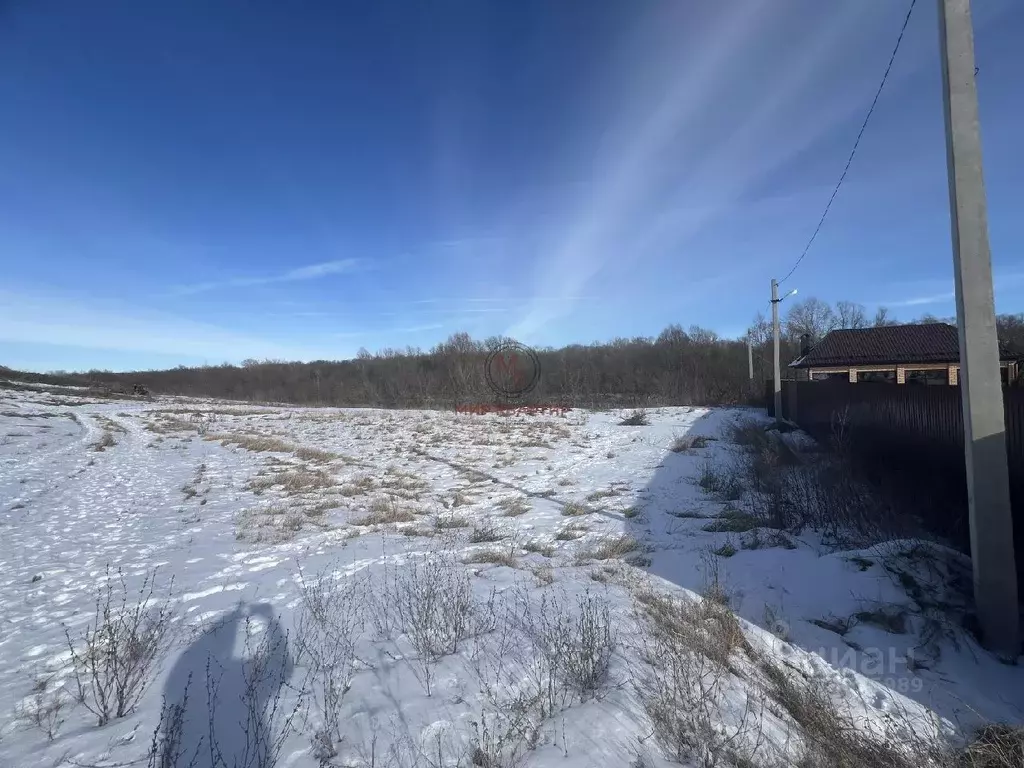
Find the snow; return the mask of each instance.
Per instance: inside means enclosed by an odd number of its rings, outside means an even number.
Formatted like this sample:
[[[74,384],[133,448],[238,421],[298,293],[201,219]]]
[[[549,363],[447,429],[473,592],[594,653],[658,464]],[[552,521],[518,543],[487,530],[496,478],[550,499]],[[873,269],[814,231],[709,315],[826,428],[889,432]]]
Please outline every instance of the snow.
[[[573,412],[559,416],[484,416],[425,411],[271,407],[179,398],[142,401],[83,402],[48,393],[0,390],[0,766],[116,765],[144,759],[165,698],[179,699],[189,674],[201,681],[211,658],[222,669],[220,702],[237,702],[246,687],[246,655],[264,637],[273,673],[256,687],[259,711],[280,697],[279,726],[296,705],[302,665],[293,656],[303,586],[318,575],[352,590],[369,609],[356,636],[351,685],[341,705],[341,737],[333,765],[386,765],[466,765],[495,702],[508,708],[531,675],[524,650],[503,644],[500,630],[480,631],[429,665],[397,625],[386,601],[372,601],[388,582],[440,558],[452,574],[468,573],[471,595],[495,621],[506,605],[533,605],[551,599],[565,612],[594,595],[608,608],[617,644],[602,694],[577,698],[542,721],[522,757],[526,765],[628,765],[642,749],[652,765],[665,764],[633,686],[641,638],[631,583],[681,595],[705,589],[712,557],[750,644],[806,677],[833,683],[868,722],[883,722],[887,712],[910,710],[961,723],[980,718],[1019,723],[1024,697],[1022,668],[1000,663],[962,634],[958,646],[945,642],[938,659],[920,667],[914,649],[920,635],[912,600],[884,563],[921,542],[889,542],[885,547],[836,553],[809,532],[792,538],[796,548],[739,549],[731,558],[707,554],[738,536],[703,530],[724,508],[693,484],[702,462],[731,461],[727,427],[738,418],[759,418],[753,410],[682,408],[651,409],[649,426],[620,427],[621,412]],[[158,594],[168,591],[181,618],[173,647],[135,711],[102,727],[82,707],[69,708],[54,739],[27,723],[36,680],[49,675],[69,686],[67,630],[74,638],[87,626],[109,569],[122,571],[132,597],[154,570]],[[315,703],[305,699],[279,752],[280,766],[317,766]],[[817,624],[880,606],[904,606],[911,616],[909,631],[899,635],[862,621],[843,635]],[[228,766],[246,750],[236,711],[222,706],[218,731]],[[642,547],[617,559],[587,562],[579,556],[623,534],[636,538]],[[381,498],[413,515],[410,521],[380,525],[355,525]],[[471,544],[469,527],[437,531],[435,520],[464,515],[471,525],[491,524],[503,538]],[[259,482],[280,471],[325,473],[326,485],[293,488]],[[209,437],[232,435],[274,436],[293,450],[255,450]],[[199,685],[189,691],[197,714],[186,728],[187,740],[202,738],[207,691]],[[736,718],[748,696],[741,679],[733,677],[721,718]],[[714,438],[700,449],[676,454],[669,447],[682,435]],[[479,552],[508,554],[513,562],[462,562]],[[329,451],[335,458],[300,460],[298,447]],[[530,509],[508,516],[502,504],[519,496]],[[557,534],[573,522],[586,528],[578,539]],[[562,514],[574,502],[586,507],[577,518]],[[115,443],[97,450],[107,432]]]

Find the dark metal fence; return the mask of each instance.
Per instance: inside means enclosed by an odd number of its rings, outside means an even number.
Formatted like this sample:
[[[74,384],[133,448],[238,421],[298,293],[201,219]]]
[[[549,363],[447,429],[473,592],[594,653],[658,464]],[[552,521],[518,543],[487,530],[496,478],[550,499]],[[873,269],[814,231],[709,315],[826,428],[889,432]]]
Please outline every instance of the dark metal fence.
[[[918,509],[925,525],[969,553],[969,538],[961,390],[960,386],[933,386],[835,381],[783,381],[783,415],[821,442],[839,438],[861,462],[877,471],[906,480],[902,485],[917,495]],[[1024,387],[1004,387],[1003,395],[1018,574],[1024,573],[1024,497]],[[769,415],[773,412],[772,381],[766,384],[766,399]]]

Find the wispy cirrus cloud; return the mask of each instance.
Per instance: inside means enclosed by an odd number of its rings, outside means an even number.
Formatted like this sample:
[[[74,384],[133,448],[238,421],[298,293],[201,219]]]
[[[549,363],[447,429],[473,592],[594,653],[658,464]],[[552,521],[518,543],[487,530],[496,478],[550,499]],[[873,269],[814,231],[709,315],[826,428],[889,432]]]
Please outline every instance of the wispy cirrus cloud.
[[[717,115],[715,105],[748,76],[748,68],[738,68],[729,61],[740,61],[737,52],[749,49],[777,9],[774,3],[750,0],[729,5],[731,12],[720,14],[696,44],[633,59],[660,65],[660,72],[636,71],[623,79],[627,82],[662,82],[662,90],[635,89],[647,97],[615,104],[615,114],[624,116],[623,142],[600,160],[599,182],[588,187],[574,215],[570,215],[538,270],[538,283],[559,286],[565,293],[559,304],[533,303],[507,334],[526,337],[572,311],[578,303],[572,297],[587,290],[610,264],[617,268],[652,251],[677,250],[719,212],[728,208],[860,108],[867,88],[859,83],[849,92],[820,106],[805,119],[793,119],[798,103],[819,92],[830,65],[846,54],[837,47],[853,26],[862,26],[870,19],[858,4],[847,4],[841,10],[821,16],[807,34],[808,44],[795,47],[778,78],[735,128],[701,140],[709,112]],[[663,160],[669,155],[686,173],[666,183]],[[765,135],[785,137],[765,152]],[[672,204],[665,207],[651,204],[667,194]]]
[[[334,275],[351,273],[364,264],[360,259],[349,259],[335,260],[296,268],[280,274],[268,276],[244,276],[177,287],[172,290],[175,295],[191,295],[220,289],[314,280]]]
[[[953,300],[955,297],[954,291],[949,291],[943,293],[932,295],[922,296],[887,302],[882,302],[883,305],[894,307],[907,307],[922,306],[934,304],[945,303]]]
[[[431,324],[403,327],[340,332],[331,335],[338,338],[353,338],[368,337],[392,334],[411,334],[424,332],[444,328],[444,324]]]

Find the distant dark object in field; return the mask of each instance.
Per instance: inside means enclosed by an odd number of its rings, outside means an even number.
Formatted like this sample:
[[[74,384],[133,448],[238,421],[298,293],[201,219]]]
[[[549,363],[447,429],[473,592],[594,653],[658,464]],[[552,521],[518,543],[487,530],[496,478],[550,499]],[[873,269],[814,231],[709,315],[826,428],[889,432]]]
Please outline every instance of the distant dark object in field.
[[[649,424],[646,410],[642,408],[633,411],[619,423],[622,426],[644,426]]]

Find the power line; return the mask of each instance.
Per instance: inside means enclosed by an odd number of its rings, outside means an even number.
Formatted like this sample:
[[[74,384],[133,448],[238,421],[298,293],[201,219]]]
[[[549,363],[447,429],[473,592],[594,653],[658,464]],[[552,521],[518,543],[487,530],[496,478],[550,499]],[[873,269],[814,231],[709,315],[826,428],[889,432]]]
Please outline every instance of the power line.
[[[861,126],[846,164],[816,227],[814,231],[798,259],[789,272],[778,283],[782,284],[794,273],[804,259],[817,236],[841,187],[850,168],[868,123],[873,113],[892,67],[917,0],[912,0],[887,66],[866,116]]]

